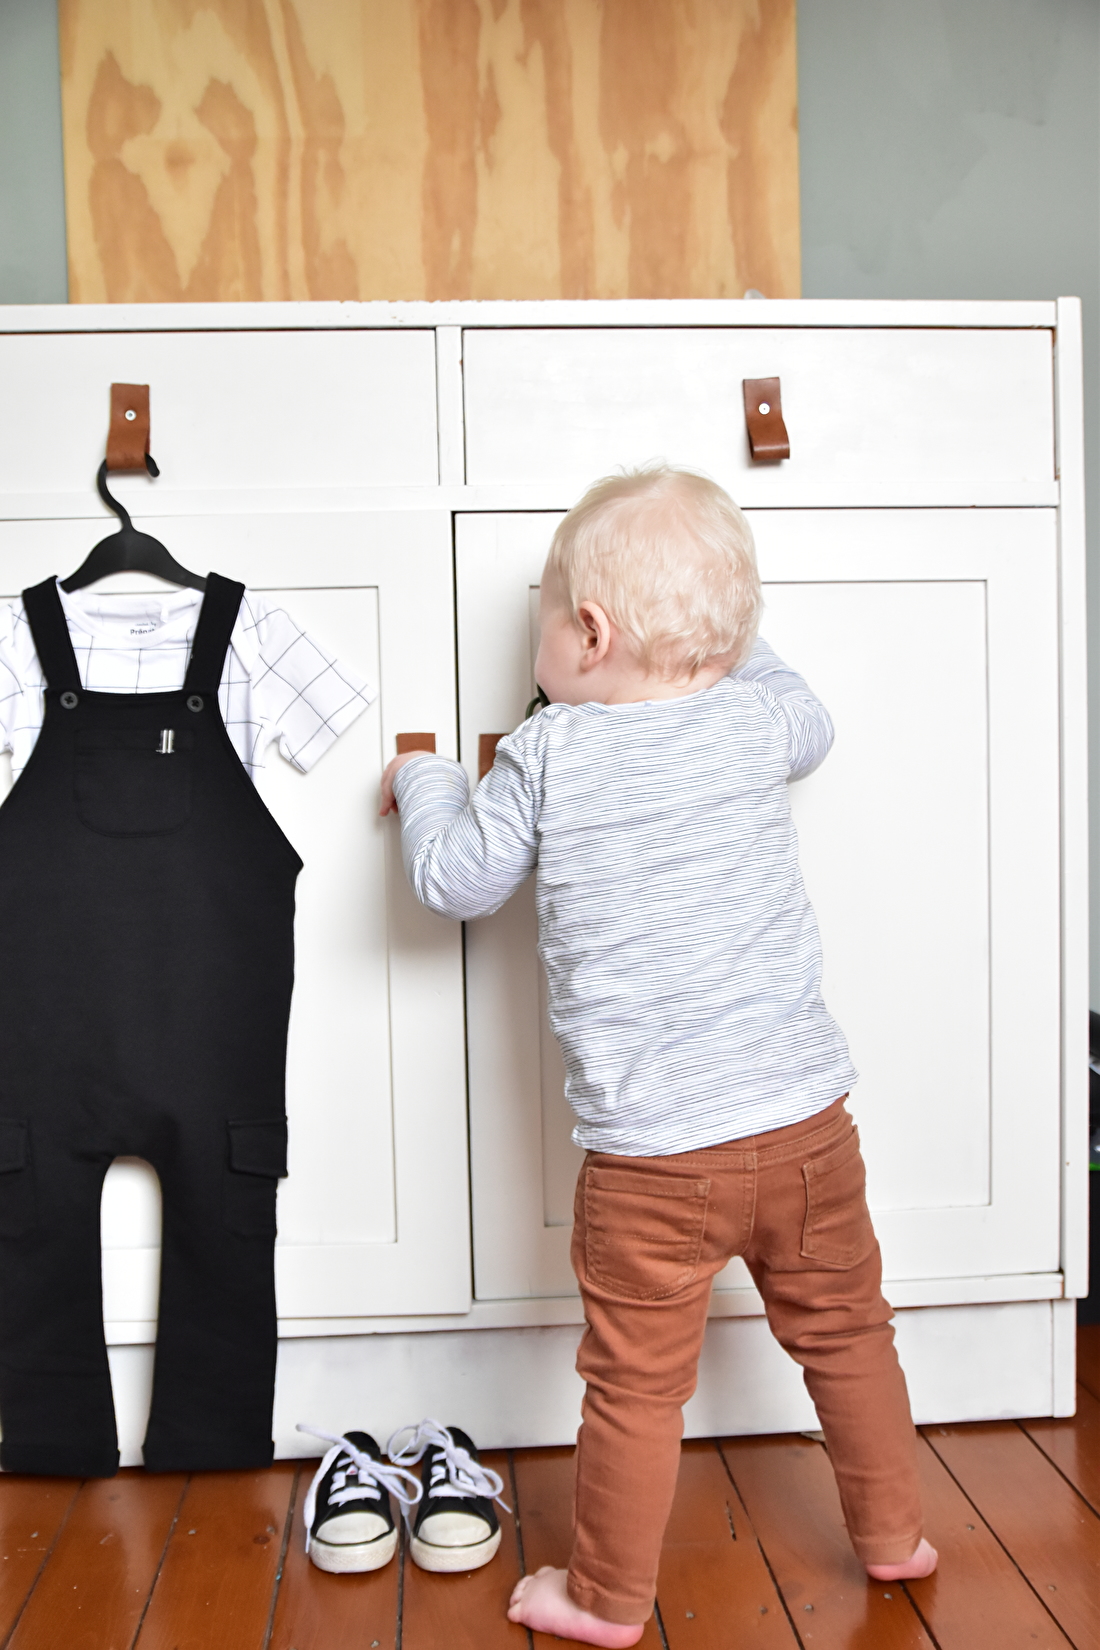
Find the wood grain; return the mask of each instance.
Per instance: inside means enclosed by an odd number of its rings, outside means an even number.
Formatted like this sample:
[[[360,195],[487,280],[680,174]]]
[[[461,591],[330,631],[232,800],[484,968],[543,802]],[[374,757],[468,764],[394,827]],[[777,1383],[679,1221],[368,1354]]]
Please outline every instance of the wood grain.
[[[1032,1440],[1089,1503],[1095,1513],[1100,1514],[1100,1401],[1086,1388],[1078,1386],[1077,1411],[1075,1418],[1064,1420],[1044,1419],[1025,1421],[1020,1424]]]
[[[750,286],[775,297],[799,295],[799,226],[795,0],[324,0],[59,0],[70,292],[74,301],[196,301],[244,299],[738,297]]]
[[[90,1480],[82,1486],[56,1542],[48,1564],[5,1650],[40,1650],[54,1645],[78,1650],[128,1650],[142,1618],[186,1484],[184,1474],[148,1475],[128,1470],[109,1480]]]
[[[0,1642],[5,1643],[48,1559],[59,1532],[71,1510],[80,1487],[76,1479],[42,1479],[5,1474],[0,1482]]]
[[[288,1461],[265,1471],[199,1473],[190,1478],[138,1640],[138,1650],[261,1650],[267,1635],[291,1497],[298,1468]]]
[[[496,1650],[522,1650],[522,1632],[507,1620],[506,1609],[512,1591],[521,1574],[515,1518],[497,1506],[503,1536],[497,1555],[489,1564],[473,1572],[448,1575],[421,1571],[412,1561],[405,1545],[402,1621],[402,1650]],[[485,1452],[481,1457],[484,1463],[503,1477],[505,1500],[512,1504],[509,1462],[506,1452]]]
[[[1066,1650],[1066,1638],[970,1501],[966,1497],[923,1437],[918,1448],[927,1536],[939,1553],[939,1567],[933,1576],[905,1587],[941,1650],[972,1650],[981,1645],[996,1646],[996,1650]]]
[[[722,1440],[722,1452],[799,1636],[810,1650],[849,1650],[853,1645],[875,1650],[933,1650],[933,1644],[901,1585],[870,1582],[849,1543],[827,1454],[821,1445],[786,1436],[760,1439]]]
[[[514,1466],[524,1563],[527,1574],[532,1574],[545,1565],[567,1568],[572,1542],[573,1454],[572,1448],[543,1448],[526,1450],[515,1455]],[[655,1620],[651,1616],[638,1643],[645,1650],[660,1650],[660,1637]],[[530,1639],[535,1650],[548,1650],[559,1641],[549,1635],[534,1632]]]
[[[1094,1397],[1100,1399],[1100,1325],[1077,1326],[1077,1362],[1079,1382],[1091,1392]]]
[[[1074,1645],[1082,1647],[1100,1643],[1100,1519],[1014,1422],[926,1427],[923,1434]]]
[[[756,1650],[796,1650],[797,1642],[746,1512],[713,1441],[694,1441],[683,1444],[676,1492],[663,1546],[658,1583],[658,1597],[668,1650],[738,1650],[749,1644]]]
[[[306,1555],[302,1511],[306,1490],[318,1463],[306,1460],[302,1465],[291,1513],[292,1519],[273,1620],[269,1650],[363,1650],[373,1645],[379,1650],[395,1650],[398,1634],[398,1594],[399,1564],[397,1559],[377,1571],[363,1574],[336,1575],[320,1571]]]

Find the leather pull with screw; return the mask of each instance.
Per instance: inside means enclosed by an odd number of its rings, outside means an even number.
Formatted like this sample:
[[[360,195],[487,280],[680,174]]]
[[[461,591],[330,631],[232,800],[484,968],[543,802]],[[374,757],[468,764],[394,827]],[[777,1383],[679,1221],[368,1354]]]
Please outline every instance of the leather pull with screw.
[[[789,439],[782,413],[779,377],[743,381],[743,389],[746,423],[751,456],[754,462],[776,462],[790,457]]]
[[[150,443],[150,389],[148,385],[113,383],[110,390],[110,420],[106,453],[107,468],[109,472],[145,472]]]

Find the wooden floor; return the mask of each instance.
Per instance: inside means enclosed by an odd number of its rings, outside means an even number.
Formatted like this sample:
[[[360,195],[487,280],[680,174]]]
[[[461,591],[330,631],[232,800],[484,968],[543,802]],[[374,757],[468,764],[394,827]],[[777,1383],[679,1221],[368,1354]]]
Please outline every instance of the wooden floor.
[[[651,1650],[919,1650],[1048,1650],[1100,1647],[1100,1327],[1079,1332],[1079,1410],[1075,1419],[925,1427],[920,1444],[928,1533],[942,1556],[937,1576],[908,1586],[868,1583],[848,1546],[823,1446],[800,1435],[687,1443],[659,1580],[658,1610],[641,1643]],[[485,1457],[503,1476],[519,1519],[505,1517],[502,1549],[494,1563],[470,1576],[432,1577],[399,1560],[372,1576],[332,1577],[315,1570],[303,1553],[300,1507],[314,1464],[280,1464],[263,1473],[156,1477],[129,1470],[108,1481],[0,1479],[0,1645],[6,1650],[416,1650],[544,1650],[554,1641],[513,1626],[504,1619],[504,1601],[521,1570],[565,1561],[569,1544],[570,1450],[546,1448]]]

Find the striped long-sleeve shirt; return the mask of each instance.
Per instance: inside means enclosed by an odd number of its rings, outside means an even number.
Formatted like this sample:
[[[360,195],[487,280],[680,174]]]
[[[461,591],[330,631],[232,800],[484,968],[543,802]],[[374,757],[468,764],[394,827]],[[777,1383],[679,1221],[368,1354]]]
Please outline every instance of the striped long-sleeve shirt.
[[[419,899],[436,912],[463,920],[490,914],[535,870],[540,952],[548,977],[550,1021],[563,1049],[567,1097],[578,1119],[573,1139],[584,1148],[628,1155],[667,1155],[760,1133],[810,1117],[845,1092],[856,1078],[844,1037],[822,1002],[819,930],[801,878],[787,784],[822,762],[834,737],[829,715],[806,683],[759,640],[747,665],[710,688],[685,698],[618,705],[552,705],[499,743],[492,769],[471,797],[464,769],[442,758],[421,756],[398,771],[396,787],[406,871]]]

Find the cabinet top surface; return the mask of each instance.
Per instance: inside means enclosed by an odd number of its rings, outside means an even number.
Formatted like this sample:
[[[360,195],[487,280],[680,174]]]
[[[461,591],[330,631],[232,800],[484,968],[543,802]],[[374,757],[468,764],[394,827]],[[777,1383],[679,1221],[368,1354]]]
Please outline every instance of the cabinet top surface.
[[[216,329],[365,328],[642,326],[1049,328],[1057,324],[1057,301],[825,300],[691,300],[596,300],[408,302],[295,302],[196,304],[0,305],[0,333],[82,332]]]

